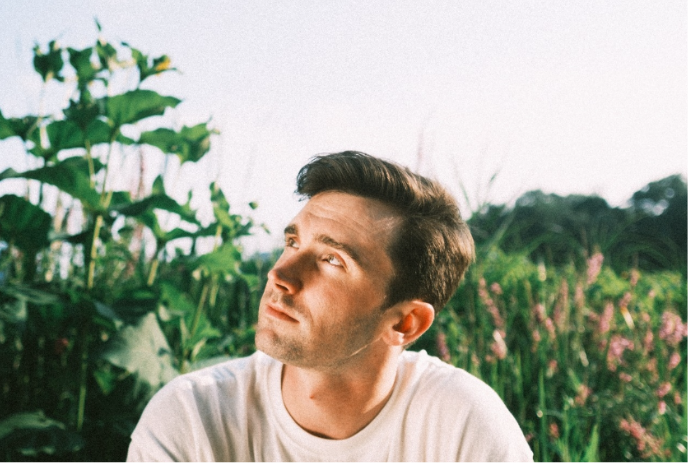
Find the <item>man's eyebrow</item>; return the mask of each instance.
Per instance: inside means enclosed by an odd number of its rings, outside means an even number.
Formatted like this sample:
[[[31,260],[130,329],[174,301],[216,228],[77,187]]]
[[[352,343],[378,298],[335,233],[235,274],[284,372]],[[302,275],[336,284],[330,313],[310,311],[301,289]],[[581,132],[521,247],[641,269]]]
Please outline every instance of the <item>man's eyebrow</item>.
[[[347,254],[356,262],[361,266],[361,261],[358,253],[354,248],[347,244],[339,242],[332,238],[326,235],[318,235],[316,238],[317,241],[334,248],[342,251]]]
[[[356,262],[360,265],[362,264],[360,255],[354,248],[347,244],[338,241],[329,236],[323,234],[316,236],[316,241],[342,251],[351,257]],[[296,224],[291,224],[285,227],[284,232],[285,235],[298,235],[298,228]]]

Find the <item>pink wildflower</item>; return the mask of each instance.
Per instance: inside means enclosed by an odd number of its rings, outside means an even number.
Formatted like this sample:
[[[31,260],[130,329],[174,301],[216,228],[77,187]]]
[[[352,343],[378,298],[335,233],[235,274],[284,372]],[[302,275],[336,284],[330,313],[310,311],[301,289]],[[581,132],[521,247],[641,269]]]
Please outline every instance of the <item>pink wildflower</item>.
[[[549,426],[549,433],[552,438],[557,439],[560,437],[560,433],[558,425],[556,423],[552,422]]]
[[[667,409],[667,405],[665,401],[664,402],[663,400],[658,403],[658,411],[660,415],[664,415],[665,414]]]
[[[614,335],[611,339],[609,349],[607,355],[607,365],[610,371],[616,371],[618,365],[622,365],[622,356],[625,350],[628,349],[633,350],[635,346],[633,342],[619,335]]]
[[[669,370],[673,370],[674,369],[679,365],[681,361],[681,357],[679,353],[677,352],[673,352],[669,360],[668,365]]]
[[[604,257],[602,253],[597,252],[591,257],[587,260],[587,284],[589,285],[595,282],[601,270]]]
[[[538,323],[543,323],[546,318],[546,313],[545,308],[542,304],[538,303],[533,307],[532,311],[535,316]]]
[[[558,364],[557,360],[553,359],[552,359],[548,361],[546,376],[547,374],[547,377],[551,377],[557,372],[558,368]]]
[[[490,291],[491,290],[493,294],[500,295],[504,294],[503,293],[503,291],[499,283],[498,282],[494,282],[490,287]]]
[[[673,399],[675,404],[678,405],[682,404],[682,398],[680,393],[678,392],[680,391],[676,391],[675,390]]]
[[[656,393],[657,395],[660,399],[667,395],[671,390],[672,388],[671,384],[669,382],[665,382],[657,389]]]
[[[623,372],[619,374],[619,378],[622,379],[620,380],[626,383],[630,383],[632,380],[632,376],[627,373]]]
[[[643,342],[643,346],[645,350],[645,351],[650,352],[654,349],[654,335],[652,331],[653,330],[648,329],[644,337]]]
[[[499,330],[493,330],[493,337],[494,341],[491,346],[492,352],[501,360],[505,359],[507,355],[507,347],[502,335]]]
[[[560,288],[559,299],[554,309],[553,320],[560,333],[563,332],[566,327],[566,309],[569,303],[568,296],[568,292],[569,290],[567,281],[563,280]]]
[[[688,325],[682,323],[682,320],[680,316],[674,313],[666,311],[662,315],[662,325],[659,334],[660,339],[665,340],[669,346],[677,346],[688,334]]]
[[[578,283],[575,290],[574,301],[576,308],[580,310],[584,307],[585,303],[585,297],[582,284]]]
[[[556,338],[555,328],[554,324],[551,318],[549,318],[549,317],[545,319],[545,323],[544,324],[547,331],[552,339]]]
[[[581,384],[578,388],[578,392],[574,400],[575,404],[579,406],[584,406],[588,398],[592,393],[592,389],[585,385]]]
[[[493,300],[488,293],[485,279],[481,278],[479,282],[478,294],[481,301],[486,307],[487,311],[489,312],[492,317],[495,327],[503,332],[505,327],[505,323],[500,313],[498,308]]]
[[[640,272],[636,269],[632,269],[631,271],[630,278],[630,284],[632,288],[636,286],[640,276]]]
[[[608,302],[605,307],[604,311],[600,319],[598,327],[598,334],[604,334],[609,332],[613,318],[614,314],[614,306],[612,302]]]
[[[541,341],[541,337],[539,329],[535,329],[532,333],[533,340],[537,343],[538,343]]]
[[[648,458],[654,455],[660,456],[661,448],[664,442],[651,434],[638,422],[631,418],[630,421],[623,419],[620,421],[619,428],[631,436],[636,442],[636,446],[644,458]]]

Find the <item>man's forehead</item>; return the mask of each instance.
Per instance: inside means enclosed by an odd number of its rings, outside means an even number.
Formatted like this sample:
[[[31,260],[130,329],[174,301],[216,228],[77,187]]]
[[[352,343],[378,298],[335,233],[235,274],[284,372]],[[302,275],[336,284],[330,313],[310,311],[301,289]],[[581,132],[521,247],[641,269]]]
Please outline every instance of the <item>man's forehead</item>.
[[[399,214],[392,208],[377,200],[340,192],[324,192],[313,197],[285,229],[285,233],[290,234],[307,233],[317,235],[321,242],[330,241],[334,244],[342,244],[350,246],[354,252],[360,254],[369,253],[373,250],[378,249],[386,254],[387,246],[394,235],[398,225],[401,221]]]

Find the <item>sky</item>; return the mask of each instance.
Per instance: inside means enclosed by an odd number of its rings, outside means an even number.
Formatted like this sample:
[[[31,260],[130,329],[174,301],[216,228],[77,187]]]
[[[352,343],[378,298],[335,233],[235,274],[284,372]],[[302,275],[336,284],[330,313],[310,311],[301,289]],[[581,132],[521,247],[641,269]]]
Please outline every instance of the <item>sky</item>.
[[[0,2],[0,109],[7,118],[56,109],[65,101],[40,100],[41,82],[31,65],[33,47],[57,39],[61,45],[78,48],[93,45],[97,36],[94,17],[102,24],[102,36],[112,42],[124,41],[150,55],[168,54],[179,72],[152,78],[149,88],[184,100],[165,120],[176,127],[208,121],[222,133],[214,139],[212,151],[197,166],[179,166],[151,152],[146,171],[153,176],[165,169],[167,186],[180,201],[192,189],[199,207],[207,207],[207,185],[214,180],[222,186],[235,212],[248,213],[273,231],[247,241],[246,248],[266,250],[281,243],[281,230],[302,206],[293,193],[297,171],[315,154],[355,149],[398,162],[444,183],[459,199],[465,217],[484,203],[510,203],[527,191],[537,189],[556,194],[598,194],[615,206],[624,206],[633,193],[650,182],[677,173],[686,176],[688,144],[687,77],[687,14],[685,1],[502,1],[408,0],[268,1],[9,0]],[[16,142],[0,142],[0,167],[26,168],[26,158]],[[246,205],[253,200],[260,206],[253,212]]]

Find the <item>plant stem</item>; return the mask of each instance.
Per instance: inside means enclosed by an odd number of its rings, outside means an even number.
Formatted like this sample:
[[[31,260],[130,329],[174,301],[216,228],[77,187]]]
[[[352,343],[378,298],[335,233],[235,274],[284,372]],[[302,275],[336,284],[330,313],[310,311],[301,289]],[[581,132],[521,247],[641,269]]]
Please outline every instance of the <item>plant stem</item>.
[[[94,282],[94,277],[97,253],[97,242],[101,226],[102,228],[103,218],[101,214],[97,214],[95,222],[93,236],[89,253],[89,261],[86,285],[89,291],[93,288]]]
[[[156,252],[156,257],[153,259],[149,273],[147,281],[147,286],[152,286],[155,280],[156,275],[159,264],[159,260]]]
[[[76,429],[78,433],[82,431],[85,413],[85,407],[87,388],[88,358],[88,348],[89,342],[88,327],[85,327],[82,333],[82,351],[80,372],[79,396]]]

